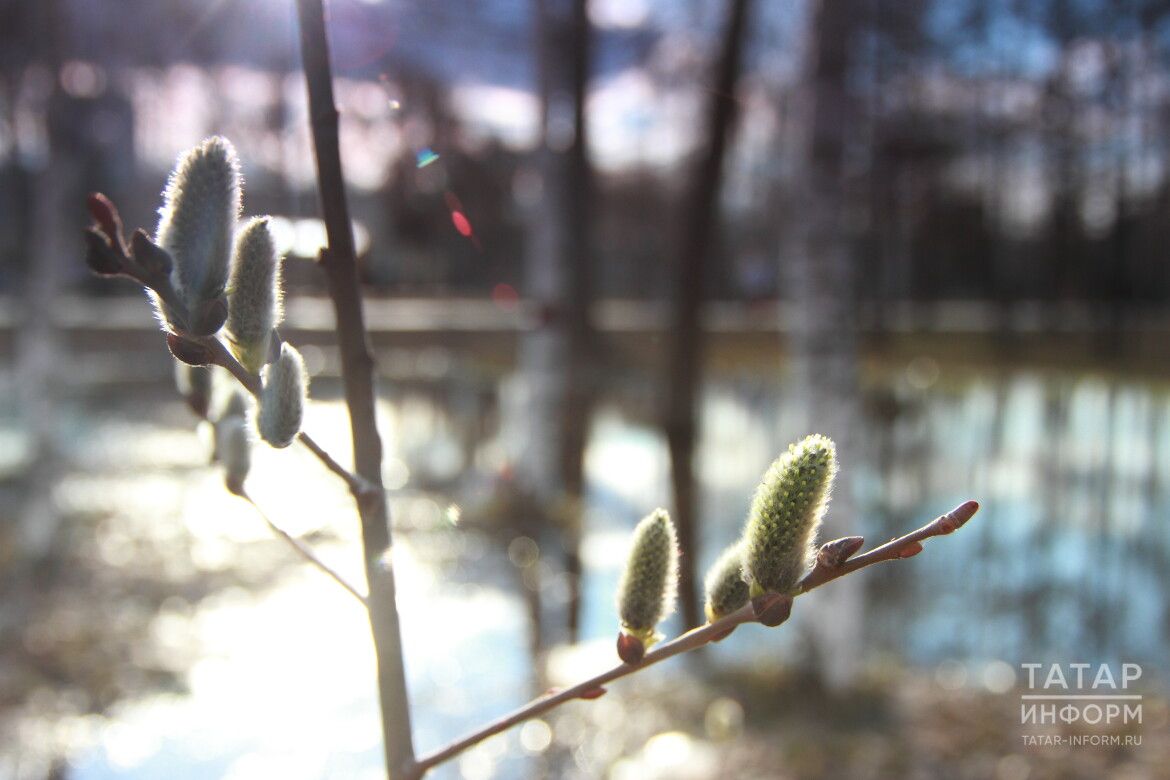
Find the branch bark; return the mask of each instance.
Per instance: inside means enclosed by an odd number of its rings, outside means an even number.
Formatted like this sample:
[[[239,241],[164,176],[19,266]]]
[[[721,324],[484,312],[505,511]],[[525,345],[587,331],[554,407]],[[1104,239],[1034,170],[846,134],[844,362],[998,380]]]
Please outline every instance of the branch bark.
[[[693,629],[651,650],[636,664],[621,664],[565,689],[550,692],[429,754],[419,757],[417,764],[420,774],[454,757],[490,737],[575,699],[592,699],[604,694],[604,685],[680,654],[694,650],[725,637],[742,623],[768,621],[767,608],[757,614],[754,604],[750,602],[735,612],[717,621]],[[853,537],[824,544],[814,567],[798,584],[797,595],[807,592],[830,581],[877,563],[911,557],[921,551],[923,542],[932,537],[952,533],[968,521],[980,507],[975,501],[967,501],[915,531],[895,539],[854,558],[848,558],[849,549],[856,550],[861,542],[842,546],[842,541],[856,541],[861,537]],[[774,596],[772,601],[756,602],[774,608],[781,598],[790,605],[788,597]],[[831,553],[840,551],[843,546],[846,552],[838,556]]]
[[[417,776],[393,570],[390,560],[391,536],[387,505],[381,479],[382,446],[376,423],[372,357],[365,328],[354,244],[340,157],[338,115],[333,96],[332,73],[322,0],[297,0],[303,66],[305,74],[321,205],[328,238],[328,248],[321,251],[320,264],[324,270],[335,312],[345,398],[350,418],[356,473],[372,487],[356,500],[361,520],[364,558],[369,589],[369,613],[377,660],[384,746],[388,777]]]

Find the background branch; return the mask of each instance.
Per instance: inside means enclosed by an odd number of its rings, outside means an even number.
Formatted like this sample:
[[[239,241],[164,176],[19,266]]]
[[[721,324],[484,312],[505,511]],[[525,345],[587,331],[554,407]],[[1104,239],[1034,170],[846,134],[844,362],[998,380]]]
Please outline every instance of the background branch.
[[[367,598],[343,576],[333,568],[320,559],[310,547],[275,523],[250,496],[241,487],[231,491],[250,504],[273,532],[295,550],[301,557],[327,575],[359,601],[364,606],[368,606]]]
[[[724,163],[737,110],[735,90],[740,71],[750,1],[730,0],[717,68],[717,79],[714,88],[710,90],[705,145],[689,187],[680,224],[681,228],[667,354],[662,385],[665,396],[663,426],[668,442],[673,500],[673,516],[683,557],[680,567],[679,598],[685,624],[695,624],[702,618],[701,588],[696,570],[698,488],[694,472],[695,451],[698,438],[698,399],[702,376],[705,343],[700,309],[708,295],[708,255],[718,232],[719,196],[722,185]]]

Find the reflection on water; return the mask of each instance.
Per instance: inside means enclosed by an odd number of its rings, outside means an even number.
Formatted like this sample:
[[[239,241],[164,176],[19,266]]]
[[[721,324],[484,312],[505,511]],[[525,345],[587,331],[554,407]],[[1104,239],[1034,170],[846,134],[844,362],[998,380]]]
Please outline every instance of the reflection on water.
[[[869,394],[868,463],[843,463],[842,479],[851,479],[863,514],[855,528],[876,542],[907,531],[973,496],[984,504],[976,523],[907,565],[880,567],[867,573],[867,634],[876,645],[922,664],[949,659],[1056,658],[1073,646],[1103,662],[1125,659],[1165,670],[1164,644],[1169,633],[1170,495],[1165,475],[1170,464],[1170,395],[1165,388],[1100,379],[1021,373],[944,385],[933,378],[925,387],[914,364],[905,375]],[[750,493],[763,469],[788,439],[806,433],[774,388],[746,381],[714,383],[704,402],[704,445],[698,457],[705,495],[702,563],[707,564],[740,529]],[[612,592],[630,519],[669,496],[666,446],[649,427],[629,426],[613,408],[600,414],[588,462],[594,494],[595,536],[585,550],[593,572],[609,570],[587,607],[591,629],[605,634],[612,623],[607,594]]]
[[[920,664],[1017,663],[1064,658],[1071,646],[1092,657],[1073,660],[1138,662],[1165,680],[1170,536],[1166,471],[1170,460],[1170,392],[1151,384],[1035,373],[940,378],[938,367],[916,363],[868,393],[868,463],[844,463],[865,514],[856,529],[876,541],[910,528],[972,496],[985,505],[976,523],[908,564],[875,568],[866,573],[868,646]],[[78,778],[175,776],[176,767],[189,767],[189,777],[379,777],[381,766],[371,655],[363,616],[347,596],[274,544],[249,508],[220,489],[218,476],[201,464],[204,447],[173,408],[144,420],[139,409],[78,413],[71,420],[70,455],[78,468],[59,483],[53,499],[62,512],[107,513],[95,532],[94,548],[103,565],[144,578],[148,559],[172,581],[196,572],[240,571],[236,581],[196,600],[168,599],[150,620],[150,653],[185,679],[187,691],[153,694],[118,705],[109,724],[81,717],[59,727],[80,751]],[[491,470],[499,465],[498,443],[477,440],[482,408],[415,395],[385,401],[388,485],[405,486],[392,500],[399,533],[394,551],[419,746],[423,751],[529,698],[527,609],[519,593],[515,547],[461,521],[492,474],[449,480],[469,461]],[[668,458],[659,433],[617,405],[599,409],[587,458],[589,501],[582,647],[551,658],[550,675],[576,677],[611,665],[612,596],[630,527],[641,514],[669,499]],[[758,377],[723,377],[706,391],[699,467],[705,494],[702,565],[737,533],[758,475],[790,436],[806,432],[774,386]],[[260,450],[250,488],[259,505],[296,534],[311,534],[330,563],[359,581],[358,538],[346,496],[304,452]],[[515,776],[525,755],[545,751],[550,742],[540,724],[487,743],[437,776]],[[329,450],[345,451],[345,421],[338,403],[317,404],[306,426]],[[776,644],[727,642],[715,649],[717,658],[732,663],[775,650]],[[553,605],[562,582],[549,570],[541,580]],[[145,539],[168,554],[144,558]],[[417,492],[419,482],[445,485],[442,491]],[[773,641],[792,647],[798,628]]]

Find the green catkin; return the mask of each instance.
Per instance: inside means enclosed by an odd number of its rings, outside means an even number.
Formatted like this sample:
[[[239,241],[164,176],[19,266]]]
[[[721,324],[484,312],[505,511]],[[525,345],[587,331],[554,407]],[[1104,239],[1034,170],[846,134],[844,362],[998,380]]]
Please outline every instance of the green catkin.
[[[677,587],[678,567],[678,552],[675,528],[667,512],[662,509],[657,509],[641,521],[634,530],[632,548],[618,590],[618,609],[623,631],[637,637],[648,647],[659,638],[654,629],[673,609]]]
[[[264,369],[262,390],[260,396],[260,407],[257,420],[260,436],[272,446],[280,448],[287,447],[301,430],[308,380],[303,360],[299,352],[288,344],[284,343],[276,360]]]
[[[833,480],[837,470],[835,447],[832,440],[815,433],[792,445],[768,469],[754,495],[743,538],[744,574],[753,597],[767,592],[791,594],[803,574],[811,567],[815,553],[813,545],[826,509]]]
[[[705,579],[705,591],[706,595],[705,610],[708,621],[713,622],[734,612],[749,601],[749,587],[743,577],[743,567],[742,544],[738,541],[726,548],[709,570]]]
[[[228,310],[226,326],[232,351],[243,366],[256,374],[268,359],[272,331],[279,324],[282,312],[281,300],[280,262],[267,216],[250,220],[238,231],[234,245],[228,289]]]
[[[238,157],[232,144],[223,137],[210,137],[180,157],[163,193],[164,200],[155,242],[168,252],[173,259],[172,282],[190,313],[196,312],[204,304],[222,295],[227,282],[233,230],[241,208],[241,189]],[[163,314],[172,325],[177,325],[174,315],[164,310]]]

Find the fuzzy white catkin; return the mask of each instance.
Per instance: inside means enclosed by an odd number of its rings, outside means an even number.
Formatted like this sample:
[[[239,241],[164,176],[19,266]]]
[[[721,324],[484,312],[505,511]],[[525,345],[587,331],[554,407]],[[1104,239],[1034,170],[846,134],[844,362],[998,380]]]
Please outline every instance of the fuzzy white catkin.
[[[235,492],[240,492],[251,467],[251,444],[246,417],[234,415],[221,420],[216,424],[217,454],[222,463],[227,484]]]
[[[252,404],[249,397],[243,392],[233,386],[231,389],[221,395],[214,414],[214,419],[219,420],[234,416],[247,417],[252,409]]]
[[[201,416],[206,416],[208,412],[213,389],[213,375],[210,367],[189,365],[175,360],[175,380],[179,392],[194,412]]]
[[[267,216],[249,220],[237,233],[231,263],[226,327],[233,352],[244,367],[255,374],[267,362],[272,332],[282,317],[281,296],[280,262]]]
[[[260,407],[257,421],[260,436],[273,447],[283,448],[291,444],[301,429],[306,398],[308,379],[302,356],[295,348],[286,343],[281,345],[279,357],[264,369],[262,390],[260,396]]]
[[[179,160],[166,185],[155,242],[169,252],[174,262],[172,281],[189,311],[195,312],[205,302],[221,295],[227,282],[233,230],[241,208],[241,186],[238,159],[233,145],[223,137],[211,137],[186,152]]]
[[[253,407],[249,396],[235,387],[226,388],[221,385],[214,399],[208,416],[213,422],[214,444],[212,458],[213,462],[224,462],[226,455],[223,449],[225,424],[234,424],[239,421],[243,421],[247,429],[253,416],[252,411]]]

